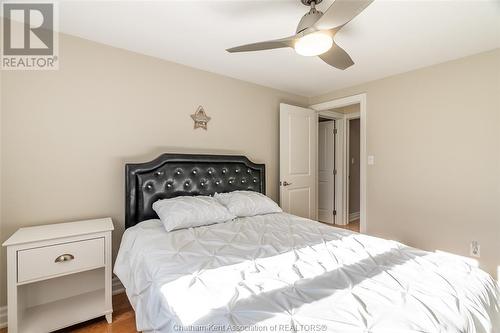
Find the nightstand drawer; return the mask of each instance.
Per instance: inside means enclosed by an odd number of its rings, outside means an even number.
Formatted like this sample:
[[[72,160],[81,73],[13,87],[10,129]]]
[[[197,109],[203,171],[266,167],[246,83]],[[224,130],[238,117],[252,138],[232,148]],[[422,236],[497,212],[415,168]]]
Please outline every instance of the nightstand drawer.
[[[17,252],[18,260],[18,283],[45,278],[56,275],[63,274],[104,266],[104,238],[93,239],[73,242],[55,245],[23,250]]]

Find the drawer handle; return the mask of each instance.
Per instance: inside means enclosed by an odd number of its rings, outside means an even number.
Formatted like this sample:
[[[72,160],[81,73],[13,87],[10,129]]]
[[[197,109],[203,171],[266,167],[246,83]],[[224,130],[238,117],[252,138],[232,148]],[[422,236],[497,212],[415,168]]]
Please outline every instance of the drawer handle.
[[[74,256],[71,254],[64,254],[59,256],[55,259],[55,263],[70,261],[74,259]]]

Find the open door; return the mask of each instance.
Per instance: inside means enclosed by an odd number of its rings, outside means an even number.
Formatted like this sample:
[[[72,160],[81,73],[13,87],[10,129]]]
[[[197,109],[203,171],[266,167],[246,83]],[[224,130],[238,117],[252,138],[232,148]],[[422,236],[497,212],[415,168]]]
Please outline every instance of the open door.
[[[280,103],[280,203],[283,210],[288,213],[311,219],[316,219],[317,207],[316,208],[317,185],[317,147],[318,117],[316,111],[309,109]]]
[[[319,123],[318,144],[318,164],[318,219],[319,221],[331,224],[335,224],[335,205],[335,150],[335,120],[330,120]]]

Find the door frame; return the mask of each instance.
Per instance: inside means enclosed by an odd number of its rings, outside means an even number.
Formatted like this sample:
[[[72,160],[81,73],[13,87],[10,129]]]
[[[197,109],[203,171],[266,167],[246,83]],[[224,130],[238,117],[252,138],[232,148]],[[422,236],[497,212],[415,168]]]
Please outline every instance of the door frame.
[[[346,123],[346,115],[344,114],[333,112],[334,111],[324,112],[332,109],[356,104],[360,105],[359,119],[360,119],[360,233],[366,233],[367,229],[367,194],[367,146],[366,142],[367,122],[367,97],[366,93],[359,94],[331,100],[326,102],[312,105],[310,107],[318,112],[319,115],[336,113],[337,115],[341,115]],[[348,196],[347,190],[342,191],[343,203],[344,201],[343,208],[347,205]],[[342,176],[344,185],[347,184],[347,171]],[[344,148],[343,160],[344,166],[347,162],[347,158],[345,158],[346,151]],[[346,145],[346,131],[343,132],[344,142]],[[344,214],[344,218],[348,218],[348,214]],[[343,223],[347,224],[348,220]]]

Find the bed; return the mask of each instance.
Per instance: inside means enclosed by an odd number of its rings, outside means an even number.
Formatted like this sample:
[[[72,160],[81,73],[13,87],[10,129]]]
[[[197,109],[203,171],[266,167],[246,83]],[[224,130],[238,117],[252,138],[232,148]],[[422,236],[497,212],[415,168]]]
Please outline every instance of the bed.
[[[116,261],[114,271],[125,287],[129,299],[135,311],[138,330],[145,332],[370,332],[479,332],[500,332],[499,288],[491,276],[458,257],[440,253],[432,253],[409,247],[397,242],[355,233],[284,213],[267,214],[235,219],[224,223],[166,232],[151,207],[155,200],[185,195],[209,195],[237,190],[248,190],[265,193],[265,167],[238,156],[164,154],[152,162],[126,165],[126,228]]]

